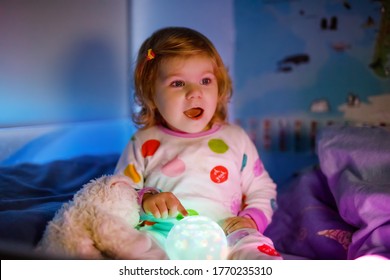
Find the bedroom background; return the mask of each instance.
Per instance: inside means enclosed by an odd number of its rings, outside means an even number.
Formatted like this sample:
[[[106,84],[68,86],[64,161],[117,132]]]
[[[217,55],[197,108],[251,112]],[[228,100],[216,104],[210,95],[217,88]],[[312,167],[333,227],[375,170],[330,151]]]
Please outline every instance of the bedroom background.
[[[234,97],[231,106],[231,120],[240,123],[251,134],[272,177],[281,185],[296,172],[316,162],[315,137],[321,127],[336,123],[354,122],[363,125],[390,125],[390,38],[389,34],[390,8],[388,1],[288,0],[196,0],[118,0],[114,1],[102,0],[65,1],[55,0],[2,0],[0,7],[0,165],[9,166],[24,162],[43,163],[58,159],[66,159],[85,154],[119,154],[134,130],[129,117],[131,113],[131,71],[136,51],[143,40],[158,28],[170,25],[187,26],[199,30],[213,41],[230,70],[234,83]]]

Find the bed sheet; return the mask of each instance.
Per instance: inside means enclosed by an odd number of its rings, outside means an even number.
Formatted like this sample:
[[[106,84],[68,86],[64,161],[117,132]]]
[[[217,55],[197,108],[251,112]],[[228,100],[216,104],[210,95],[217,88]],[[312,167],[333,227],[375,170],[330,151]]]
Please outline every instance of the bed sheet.
[[[44,257],[35,255],[32,250],[41,238],[48,221],[52,219],[55,213],[63,203],[71,200],[74,194],[86,183],[93,179],[113,173],[116,163],[119,158],[119,154],[108,154],[110,155],[92,156],[81,156],[66,160],[58,160],[43,164],[32,164],[25,163],[12,166],[0,167],[0,256],[7,258],[39,258]]]
[[[276,249],[284,254],[312,259],[354,259],[368,255],[378,255],[390,259],[390,130],[379,127],[346,127],[330,127],[322,131],[318,138],[317,149],[318,149],[319,165],[303,172],[289,183],[291,184],[278,195],[278,208],[266,233],[274,240]]]
[[[317,139],[319,165],[307,169],[289,181],[287,186],[280,186],[281,191],[278,196],[278,207],[271,223],[265,233],[273,239],[276,248],[287,259],[354,259],[367,254],[375,254],[390,258],[390,133],[387,129],[377,128],[332,127],[325,129]],[[48,258],[33,254],[32,250],[41,237],[47,223],[64,202],[68,202],[81,187],[92,179],[113,173],[119,154],[82,156],[40,164],[18,164],[10,166],[0,166],[0,254],[2,258]]]

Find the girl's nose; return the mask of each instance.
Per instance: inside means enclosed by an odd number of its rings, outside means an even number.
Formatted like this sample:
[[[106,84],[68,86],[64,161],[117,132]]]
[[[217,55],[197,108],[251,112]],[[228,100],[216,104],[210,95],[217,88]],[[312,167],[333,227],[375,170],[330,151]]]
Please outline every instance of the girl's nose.
[[[199,86],[195,85],[191,85],[188,89],[187,94],[186,92],[186,97],[187,99],[200,98],[202,95],[202,91]]]

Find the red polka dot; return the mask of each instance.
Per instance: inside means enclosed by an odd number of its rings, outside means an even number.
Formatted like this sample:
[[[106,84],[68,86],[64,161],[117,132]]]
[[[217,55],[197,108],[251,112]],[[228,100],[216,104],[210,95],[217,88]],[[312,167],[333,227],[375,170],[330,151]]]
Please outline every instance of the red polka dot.
[[[210,173],[210,177],[212,181],[219,184],[225,182],[228,178],[228,170],[223,166],[217,166],[213,168]]]
[[[145,158],[148,156],[153,156],[159,147],[160,145],[160,141],[153,139],[147,141],[142,145],[142,149],[141,151],[144,158]]]
[[[256,248],[261,252],[271,256],[280,256],[280,255],[275,249],[270,246],[266,244],[261,245]]]

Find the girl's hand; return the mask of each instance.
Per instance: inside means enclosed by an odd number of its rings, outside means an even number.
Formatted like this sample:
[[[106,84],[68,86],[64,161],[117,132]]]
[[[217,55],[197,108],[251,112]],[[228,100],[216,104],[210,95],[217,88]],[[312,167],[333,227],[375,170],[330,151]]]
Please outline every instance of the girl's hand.
[[[169,192],[164,192],[155,194],[146,193],[143,197],[142,206],[145,212],[145,213],[152,214],[155,218],[159,218],[176,217],[179,211],[182,215],[187,217],[188,213],[178,199],[173,193]]]
[[[252,228],[257,230],[257,226],[255,222],[249,217],[244,216],[242,217],[238,217],[240,216],[236,217],[227,218],[224,222],[222,226],[223,229],[226,235],[227,235],[235,231],[236,230],[244,228]]]

